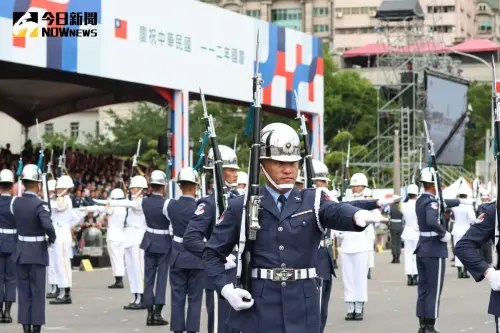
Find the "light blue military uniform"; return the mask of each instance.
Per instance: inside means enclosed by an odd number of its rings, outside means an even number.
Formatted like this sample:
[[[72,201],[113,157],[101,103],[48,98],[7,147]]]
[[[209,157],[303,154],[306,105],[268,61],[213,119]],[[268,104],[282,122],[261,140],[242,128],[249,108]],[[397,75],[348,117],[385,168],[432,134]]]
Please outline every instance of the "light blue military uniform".
[[[203,292],[203,288],[205,281],[205,276],[203,273],[203,264],[200,258],[187,251],[182,244],[184,235],[189,222],[195,211],[197,206],[195,198],[190,196],[182,196],[177,200],[171,200],[167,209],[172,224],[173,232],[173,243],[169,261],[171,266],[170,270],[171,300],[171,317],[170,330],[176,332],[200,332],[200,320]],[[186,296],[188,300],[187,319],[185,309],[186,301]]]
[[[41,326],[45,324],[45,299],[46,277],[46,267],[49,263],[48,250],[48,246],[45,235],[49,238],[48,242],[51,244],[55,242],[56,236],[52,223],[47,203],[41,200],[38,195],[32,192],[25,192],[22,197],[14,198],[12,205],[12,212],[15,218],[18,235],[18,241],[17,246],[12,258],[16,264],[18,295],[18,321],[24,327],[33,325],[32,333],[37,333],[41,332]]]
[[[478,252],[481,246],[491,241],[495,242],[496,226],[496,202],[481,205],[481,210],[482,214],[478,217],[477,223],[473,224],[464,235],[457,243],[455,249],[455,254],[461,261],[477,282],[481,281],[485,278],[484,274],[489,268],[489,264],[482,258]],[[500,311],[500,291],[491,290],[488,313],[495,316],[496,328],[496,332],[500,333],[499,323]]]
[[[434,326],[435,319],[438,318],[440,297],[443,285],[445,272],[445,260],[448,256],[447,242],[440,241],[447,234],[447,230],[440,224],[439,215],[439,204],[434,194],[425,192],[417,199],[416,206],[416,212],[418,221],[420,236],[415,252],[417,260],[417,268],[419,277],[418,286],[418,296],[416,314],[421,320],[422,326],[422,318],[429,325]],[[446,200],[447,207],[451,208],[460,204],[460,200]]]
[[[359,209],[344,203],[338,203],[325,199],[325,193],[321,194],[317,221],[314,209],[316,190],[308,189],[300,191],[294,188],[285,195],[280,195],[266,185],[261,191],[261,209],[259,215],[260,226],[252,253],[251,266],[252,270],[251,293],[255,303],[250,309],[239,311],[231,310],[228,322],[229,326],[244,333],[320,333],[320,324],[319,293],[316,274],[318,247],[323,236],[321,229],[327,228],[344,231],[363,231],[354,222],[353,216]],[[208,274],[213,280],[216,288],[220,293],[223,287],[234,282],[225,274],[223,258],[230,254],[240,237],[241,220],[244,197],[239,197],[231,200],[222,220],[216,225],[204,251],[203,260]]]

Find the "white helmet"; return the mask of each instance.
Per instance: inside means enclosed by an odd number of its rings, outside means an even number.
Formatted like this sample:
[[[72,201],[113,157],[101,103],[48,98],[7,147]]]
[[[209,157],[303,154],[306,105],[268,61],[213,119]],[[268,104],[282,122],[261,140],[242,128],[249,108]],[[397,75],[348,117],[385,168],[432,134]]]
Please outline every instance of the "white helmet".
[[[362,173],[357,173],[353,175],[350,180],[350,186],[363,186],[367,187],[368,185],[368,181],[366,176]]]
[[[487,190],[483,189],[481,189],[480,192],[480,197],[483,198],[489,198],[489,194]]]
[[[330,181],[329,176],[329,171],[327,165],[322,162],[316,159],[312,160],[314,174],[314,178],[311,179],[314,180],[322,180],[328,182]]]
[[[110,196],[111,199],[124,199],[125,197],[123,190],[119,188],[116,188],[111,191]]]
[[[470,190],[466,185],[462,184],[459,188],[458,193],[458,195],[469,195]]]
[[[145,177],[138,175],[133,177],[132,178],[130,182],[129,188],[138,188],[147,189],[148,187],[147,181]]]
[[[236,152],[231,148],[227,146],[223,145],[218,145],[218,149],[221,156],[223,168],[239,169]],[[203,167],[206,169],[213,169],[214,163],[214,159],[213,148],[211,148],[208,153],[207,158],[206,165]]]
[[[63,175],[57,180],[55,189],[69,189],[74,187],[74,183],[71,177],[66,175]]]
[[[410,184],[407,189],[407,194],[410,195],[410,194],[414,195],[418,195],[419,193],[419,187],[415,184]]]
[[[32,164],[29,164],[24,166],[21,176],[22,180],[28,181],[41,182],[42,180],[41,176],[41,172],[36,165]]]
[[[165,172],[164,172],[160,170],[155,170],[153,171],[152,171],[150,179],[150,184],[162,185],[166,185],[167,183],[167,178]]]
[[[245,184],[245,186],[248,182],[248,176],[246,172],[240,171],[238,173],[237,184]]]
[[[57,180],[52,179],[47,181],[48,190],[51,191],[55,191],[57,182],[55,181]]]
[[[435,181],[435,172],[433,168],[429,167],[426,167],[421,170],[420,181],[420,182],[429,183],[434,183]]]
[[[11,170],[7,169],[4,169],[0,171],[0,183],[14,183],[14,174]]]
[[[177,176],[177,181],[178,183],[183,182],[188,182],[198,184],[198,173],[193,168],[187,167],[189,168],[182,168],[179,172]]]
[[[285,124],[279,123],[274,123],[266,126],[262,129],[260,141],[261,146],[260,151],[260,160],[269,159],[284,162],[296,162],[302,160],[300,149],[300,140],[296,131],[291,127]]]
[[[370,189],[366,188],[365,188],[362,193],[363,196],[366,197],[372,197],[372,191]]]

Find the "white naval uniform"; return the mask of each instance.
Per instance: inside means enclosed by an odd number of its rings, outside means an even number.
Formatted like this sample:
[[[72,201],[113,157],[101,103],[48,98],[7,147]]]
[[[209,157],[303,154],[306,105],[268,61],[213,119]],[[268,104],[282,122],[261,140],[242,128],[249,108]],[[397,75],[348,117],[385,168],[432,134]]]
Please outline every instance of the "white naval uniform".
[[[125,225],[127,226],[123,229],[124,239],[124,258],[126,271],[130,287],[130,292],[133,294],[143,294],[144,290],[144,251],[140,247],[146,228],[146,221],[145,216],[142,210],[142,195],[131,198],[133,200],[114,200],[110,201],[98,200],[94,200],[95,202],[100,203],[109,204],[110,207],[127,207],[127,215]],[[136,299],[137,302],[141,300]]]
[[[56,239],[53,246],[54,266],[57,278],[57,284],[60,289],[65,288],[70,288],[72,285],[72,273],[71,258],[73,257],[71,228],[78,224],[80,220],[78,216],[72,211],[72,201],[69,195],[65,195],[56,199],[52,207],[53,223],[56,234]]]
[[[415,207],[416,203],[416,199],[409,199],[407,202],[401,203],[401,211],[405,225],[401,236],[404,241],[404,269],[406,275],[418,275],[415,252],[420,235],[419,233],[419,229]]]
[[[127,209],[123,207],[113,207],[93,206],[85,207],[86,211],[96,212],[108,216],[107,237],[106,235],[108,253],[110,257],[113,275],[115,277],[123,277],[125,273],[124,248],[124,224],[127,213]]]
[[[454,245],[456,246],[457,243],[463,236],[474,222],[475,222],[476,218],[474,210],[472,206],[468,205],[460,204],[461,205],[451,208],[453,214],[455,223],[454,224],[452,234],[454,237]],[[455,255],[455,267],[464,267],[462,263],[459,258]]]
[[[367,242],[368,254],[368,268],[374,268],[375,264],[375,252],[374,248],[376,237],[375,229],[373,224],[369,224],[366,228],[364,232],[365,233],[366,233]],[[371,211],[373,213],[377,215],[381,216],[381,214],[380,210],[376,209]]]
[[[48,247],[49,265],[47,270],[47,274],[48,284],[51,285],[58,285],[58,281],[56,269],[56,265],[55,260],[56,262],[55,249],[53,245]],[[55,222],[54,215],[55,210],[52,210],[51,216],[51,220]],[[51,207],[54,207],[56,204],[54,200],[51,200]],[[56,226],[55,223],[53,222],[54,228],[55,230]]]
[[[368,298],[367,293],[367,289],[368,279],[367,279],[369,260],[368,232],[362,232],[335,232],[341,240],[341,244],[342,276],[344,288],[344,302],[367,302]],[[344,201],[364,200],[363,196],[349,198]],[[373,242],[371,242],[372,246],[373,249]]]

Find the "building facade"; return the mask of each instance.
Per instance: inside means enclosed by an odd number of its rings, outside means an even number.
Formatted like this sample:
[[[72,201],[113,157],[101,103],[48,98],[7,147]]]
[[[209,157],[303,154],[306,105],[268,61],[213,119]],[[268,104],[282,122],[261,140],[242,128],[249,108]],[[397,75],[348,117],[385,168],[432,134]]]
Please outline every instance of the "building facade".
[[[277,25],[311,34],[321,38],[325,42],[332,44],[334,33],[334,0],[205,0],[202,2],[207,2],[232,11],[259,19],[274,23]]]
[[[488,39],[499,44],[500,40],[500,0],[477,0],[476,7],[476,29],[475,38],[482,39]]]
[[[77,143],[85,144],[88,134],[95,136],[103,135],[109,137],[112,135],[108,130],[108,125],[112,125],[113,121],[109,115],[108,110],[112,110],[121,117],[128,117],[131,110],[136,107],[136,103],[123,103],[75,113],[69,114],[40,123],[40,135],[42,136],[46,134],[59,133],[69,137],[75,137]],[[2,130],[0,134],[0,147],[5,147],[8,142],[11,146],[12,153],[19,153],[27,139],[38,142],[36,125],[24,130],[21,124],[3,112],[0,112],[0,124],[2,124]]]

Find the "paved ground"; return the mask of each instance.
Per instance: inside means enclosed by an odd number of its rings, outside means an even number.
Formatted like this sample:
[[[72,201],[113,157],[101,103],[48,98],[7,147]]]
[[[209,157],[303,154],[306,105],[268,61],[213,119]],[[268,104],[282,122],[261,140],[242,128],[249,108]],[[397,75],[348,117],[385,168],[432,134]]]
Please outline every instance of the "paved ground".
[[[145,311],[124,311],[121,307],[129,301],[129,293],[125,290],[108,290],[106,286],[112,282],[111,270],[98,270],[93,272],[74,272],[73,304],[68,306],[56,306],[47,304],[47,320],[46,331],[65,331],[79,333],[169,332],[169,327],[145,327]],[[332,295],[327,333],[348,332],[385,333],[389,332],[406,333],[415,333],[418,328],[415,316],[416,287],[407,287],[402,264],[389,264],[390,257],[388,253],[376,254],[376,266],[369,284],[369,301],[366,306],[365,320],[361,322],[345,322],[344,317],[346,310],[343,300],[342,282],[340,278],[335,281]],[[475,332],[481,333],[494,332],[493,318],[486,314],[489,291],[488,282],[476,283],[472,280],[457,280],[456,270],[448,264],[441,305],[441,316],[437,325],[442,333]],[[16,324],[0,324],[0,332],[5,333],[21,332],[21,327]],[[203,308],[202,319],[202,332],[205,333],[206,314]],[[169,317],[167,308],[165,316]]]

